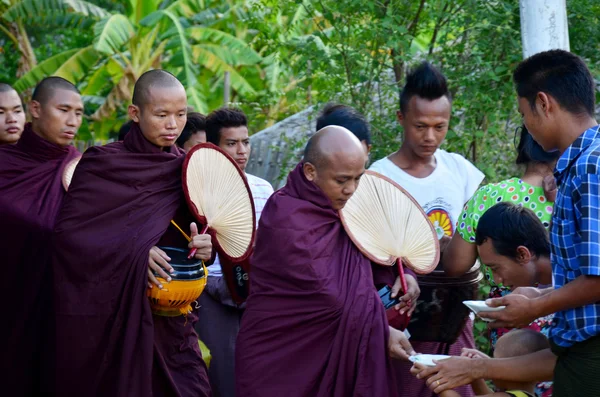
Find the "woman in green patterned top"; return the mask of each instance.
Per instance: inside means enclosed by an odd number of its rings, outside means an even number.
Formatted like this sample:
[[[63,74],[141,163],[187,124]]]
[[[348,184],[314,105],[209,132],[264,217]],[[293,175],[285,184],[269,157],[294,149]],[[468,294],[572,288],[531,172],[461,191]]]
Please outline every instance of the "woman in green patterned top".
[[[533,139],[524,127],[519,127],[515,133],[515,137],[520,133],[520,139],[517,149],[517,155],[516,164],[525,166],[525,172],[521,178],[515,177],[496,183],[492,183],[481,187],[465,205],[457,223],[457,231],[442,256],[441,262],[446,273],[452,276],[459,276],[467,272],[474,264],[477,258],[477,249],[475,243],[475,234],[479,218],[487,209],[500,202],[507,201],[525,206],[535,212],[546,228],[548,228],[552,212],[553,202],[556,195],[556,185],[554,181],[553,169],[559,154],[558,152],[545,152]]]
[[[471,269],[477,258],[477,248],[475,242],[475,237],[478,221],[485,212],[494,205],[500,202],[510,202],[530,208],[540,219],[548,230],[553,208],[553,202],[556,195],[556,185],[554,181],[553,168],[559,156],[558,152],[547,153],[533,139],[523,126],[516,130],[515,137],[520,129],[520,141],[517,149],[518,153],[516,163],[525,166],[525,172],[521,178],[515,177],[496,183],[491,183],[480,188],[466,204],[457,223],[457,230],[441,259],[445,272],[451,275],[460,275]],[[509,289],[495,283],[491,271],[486,266],[482,266],[486,278],[491,286],[490,297],[498,297],[510,293]],[[544,334],[551,322],[551,317],[537,320],[528,327]],[[551,389],[549,384],[540,384],[536,390],[539,396],[551,396]],[[490,331],[490,337],[493,347],[498,338],[510,330],[500,329]]]

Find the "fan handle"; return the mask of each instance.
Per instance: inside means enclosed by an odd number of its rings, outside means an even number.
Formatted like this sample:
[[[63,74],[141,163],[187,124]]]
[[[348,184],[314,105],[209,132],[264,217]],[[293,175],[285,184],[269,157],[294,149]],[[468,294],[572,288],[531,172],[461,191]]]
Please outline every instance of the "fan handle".
[[[186,258],[190,259],[196,255],[197,249],[196,248],[192,248],[189,253],[188,257]],[[204,226],[204,227],[200,233],[200,234],[204,234],[207,232],[208,228],[208,224]]]
[[[400,277],[401,284],[403,291],[404,295],[408,293],[408,289],[405,274],[403,268],[403,259],[398,257],[397,261],[399,277]],[[407,312],[404,323],[403,321],[402,328],[406,329],[407,328],[410,321],[410,317]],[[410,300],[405,304],[410,308],[411,305],[412,307],[412,301]]]

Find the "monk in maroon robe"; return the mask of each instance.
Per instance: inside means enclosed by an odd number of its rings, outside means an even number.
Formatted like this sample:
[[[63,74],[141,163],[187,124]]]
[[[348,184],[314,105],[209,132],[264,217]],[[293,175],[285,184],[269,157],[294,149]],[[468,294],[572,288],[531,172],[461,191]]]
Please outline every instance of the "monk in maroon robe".
[[[38,396],[47,392],[47,383],[42,384],[42,376],[47,373],[44,363],[49,359],[44,349],[47,345],[43,339],[50,329],[49,322],[52,313],[51,294],[52,289],[49,274],[50,236],[65,194],[61,180],[65,165],[80,154],[70,144],[82,121],[83,105],[79,92],[70,82],[58,77],[50,77],[40,82],[34,91],[30,108],[32,122],[27,124],[20,139],[16,144],[0,146],[0,262],[6,282],[3,288],[5,303],[3,314],[3,324],[0,328],[0,381],[3,396]],[[20,99],[9,106],[11,110],[21,107]]]
[[[405,351],[410,348],[403,333],[389,328],[383,306],[374,287],[370,262],[354,245],[344,230],[338,212],[353,194],[364,171],[366,157],[359,140],[343,127],[331,126],[321,130],[309,140],[303,160],[289,176],[285,187],[272,195],[265,207],[259,224],[255,250],[253,255],[250,292],[237,341],[236,358],[236,395],[246,397],[309,397],[396,396],[389,356],[408,358]]]
[[[16,91],[9,85],[4,83],[0,83],[0,145],[5,144],[14,144],[21,138],[25,123],[25,113],[21,99]]]
[[[166,397],[197,397],[210,396],[210,388],[194,328],[196,316],[162,317],[152,314],[147,295],[149,265],[169,268],[168,264],[158,259],[162,254],[156,248],[161,244],[188,247],[188,241],[169,226],[172,219],[191,234],[190,246],[199,249],[196,258],[207,260],[211,255],[210,236],[197,234],[197,226],[181,215],[186,213],[181,177],[184,152],[173,145],[185,125],[187,103],[185,89],[175,77],[163,70],[154,70],[143,74],[136,83],[129,113],[134,122],[124,141],[88,149],[77,167],[64,205],[58,219],[54,235],[55,253],[53,258],[56,306],[57,396]]]

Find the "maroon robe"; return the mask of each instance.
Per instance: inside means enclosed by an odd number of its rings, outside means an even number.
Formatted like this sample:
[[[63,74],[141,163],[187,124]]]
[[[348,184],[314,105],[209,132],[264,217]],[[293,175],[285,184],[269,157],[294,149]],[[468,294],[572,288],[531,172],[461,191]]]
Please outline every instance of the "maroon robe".
[[[251,260],[252,268],[250,292],[237,341],[236,356],[236,395],[246,397],[323,397],[327,396],[344,397],[382,397],[397,396],[390,380],[391,370],[387,347],[389,331],[383,307],[374,288],[369,260],[362,255],[350,240],[329,200],[317,186],[305,178],[301,163],[289,176],[286,186],[274,194],[266,204],[259,224],[255,250]]]
[[[49,274],[50,235],[65,194],[61,180],[64,168],[69,161],[80,154],[73,146],[64,147],[49,142],[35,134],[28,122],[17,145],[0,145],[0,263],[3,269],[5,306],[3,312],[3,324],[0,328],[0,382],[4,395],[18,396],[41,395],[40,377],[45,373],[41,361],[44,337],[47,333],[52,310],[50,297],[52,289]]]
[[[53,261],[55,279],[57,360],[56,367],[58,396],[110,396],[114,397],[181,396],[207,396],[211,393],[194,328],[195,316],[165,318],[152,315],[146,293],[149,250],[163,239],[176,212],[184,202],[181,181],[182,151],[173,146],[165,152],[145,139],[136,123],[123,141],[88,149],[77,167],[62,210],[57,221],[54,238],[55,250]]]

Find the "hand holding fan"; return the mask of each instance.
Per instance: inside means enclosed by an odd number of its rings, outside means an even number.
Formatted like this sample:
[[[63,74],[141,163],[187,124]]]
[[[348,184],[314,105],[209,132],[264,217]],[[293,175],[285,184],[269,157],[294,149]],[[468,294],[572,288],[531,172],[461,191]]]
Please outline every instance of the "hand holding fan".
[[[77,165],[81,159],[81,155],[68,162],[63,171],[62,178],[62,183],[65,190],[66,192],[68,189],[70,184],[75,170]]]
[[[251,252],[255,231],[255,215],[253,199],[244,174],[230,157],[218,147],[210,143],[198,144],[187,154],[183,167],[183,188],[189,208],[198,221],[205,225],[202,233],[208,232],[212,237],[219,254],[232,261],[237,262],[245,260]]]
[[[377,264],[391,266],[397,262],[403,290],[407,294],[407,287],[402,264],[406,265],[417,273],[426,274],[434,270],[439,260],[439,244],[435,230],[424,212],[412,196],[389,178],[372,171],[366,171],[362,178],[356,191],[340,212],[341,219],[347,233],[362,253]]]

